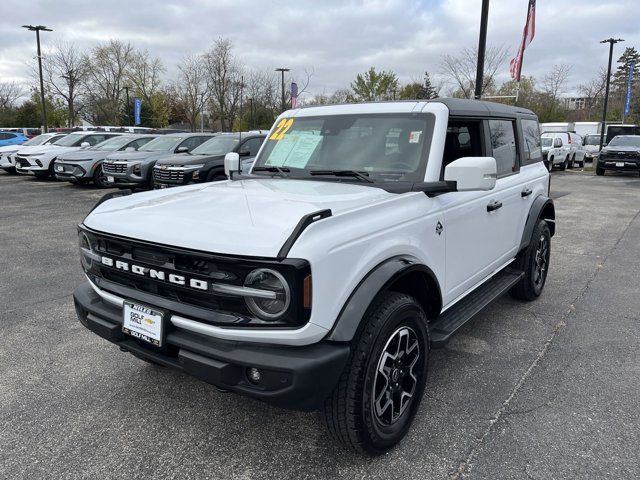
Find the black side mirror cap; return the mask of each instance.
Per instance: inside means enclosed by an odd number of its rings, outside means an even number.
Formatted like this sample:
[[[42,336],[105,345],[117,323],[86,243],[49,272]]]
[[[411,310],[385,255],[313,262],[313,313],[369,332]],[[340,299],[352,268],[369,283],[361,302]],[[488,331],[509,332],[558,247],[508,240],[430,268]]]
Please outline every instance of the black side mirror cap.
[[[439,194],[453,192],[457,191],[457,187],[456,182],[452,181],[438,181],[436,182],[426,182],[416,183],[412,186],[411,191],[420,191],[424,193],[428,196],[434,196]]]

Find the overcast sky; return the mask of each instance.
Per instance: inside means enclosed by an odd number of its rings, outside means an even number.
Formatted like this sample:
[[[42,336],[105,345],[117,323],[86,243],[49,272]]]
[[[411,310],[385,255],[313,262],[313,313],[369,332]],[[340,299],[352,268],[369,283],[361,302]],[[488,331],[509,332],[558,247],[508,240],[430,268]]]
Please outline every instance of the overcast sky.
[[[372,66],[396,72],[402,81],[420,78],[425,69],[437,77],[441,55],[477,45],[481,0],[384,0],[355,2],[327,0],[317,1],[276,2],[252,0],[178,1],[144,0],[52,1],[32,0],[3,0],[0,21],[0,81],[28,82],[28,63],[35,54],[35,34],[20,28],[21,24],[44,24],[55,31],[42,34],[43,46],[57,38],[74,41],[84,48],[112,38],[131,42],[136,48],[146,49],[163,60],[169,79],[175,75],[175,66],[185,55],[203,51],[219,36],[232,39],[236,53],[250,68],[267,69],[283,66],[291,68],[294,79],[302,79],[305,69],[314,71],[308,90],[311,94],[326,93],[349,86],[356,74]],[[640,46],[639,10],[640,0],[537,0],[536,38],[525,53],[523,74],[542,78],[556,62],[573,65],[569,82],[570,90],[593,77],[599,68],[606,65],[608,47],[598,42],[611,36],[624,38],[626,42],[616,46],[614,57],[620,54],[625,46]],[[515,54],[525,20],[528,0],[491,0],[487,45],[505,45]],[[500,80],[508,80],[508,60],[501,69]]]

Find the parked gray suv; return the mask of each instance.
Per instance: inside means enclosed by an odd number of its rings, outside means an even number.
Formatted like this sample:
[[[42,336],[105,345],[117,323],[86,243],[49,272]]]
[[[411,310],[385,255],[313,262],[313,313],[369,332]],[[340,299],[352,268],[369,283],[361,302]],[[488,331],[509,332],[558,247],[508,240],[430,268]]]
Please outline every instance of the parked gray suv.
[[[165,156],[178,153],[187,153],[214,136],[213,134],[201,133],[176,133],[160,136],[141,147],[135,152],[124,152],[111,154],[103,161],[103,170],[106,177],[106,184],[110,186],[122,187],[147,188],[152,185],[152,172],[156,161]]]
[[[54,172],[57,179],[69,181],[78,184],[84,184],[92,182],[96,187],[107,187],[106,175],[103,171],[102,165],[103,161],[107,156],[116,152],[133,152],[157,137],[158,135],[138,134],[136,135],[125,135],[112,138],[84,150],[71,152],[60,156],[56,160]]]

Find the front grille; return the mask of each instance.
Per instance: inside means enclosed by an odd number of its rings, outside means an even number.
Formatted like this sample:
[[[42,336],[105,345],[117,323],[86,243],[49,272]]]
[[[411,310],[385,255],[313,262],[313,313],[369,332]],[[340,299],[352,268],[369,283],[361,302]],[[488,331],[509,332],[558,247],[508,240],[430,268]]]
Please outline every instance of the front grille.
[[[303,280],[309,273],[308,263],[301,260],[261,260],[224,256],[146,243],[141,241],[126,239],[85,231],[91,244],[91,249],[99,255],[147,269],[153,269],[165,272],[167,278],[172,274],[184,276],[187,280],[186,285],[180,285],[106,265],[94,261],[87,271],[88,275],[131,290],[157,296],[175,303],[175,312],[190,315],[183,311],[195,307],[208,314],[189,314],[203,321],[223,324],[252,322],[252,326],[265,322],[257,319],[250,313],[242,297],[233,295],[217,293],[212,290],[200,290],[188,287],[189,279],[204,280],[213,283],[242,286],[247,275],[256,268],[267,267],[277,269],[287,280],[290,285],[301,285]],[[292,295],[287,324],[301,324],[307,321],[311,312],[303,308],[301,296],[292,288]],[[270,323],[274,326],[282,326],[282,322]],[[128,293],[131,297],[135,298],[134,293]],[[101,286],[107,290],[109,286]]]
[[[154,180],[164,183],[184,183],[184,169],[173,169],[163,168],[156,166],[153,172]]]
[[[125,163],[105,163],[107,162],[103,163],[103,171],[107,173],[126,173],[127,169],[127,164]]]
[[[20,168],[26,168],[30,166],[30,165],[29,161],[25,158],[21,157],[16,157],[16,165]]]
[[[636,152],[621,151],[619,152],[611,151],[605,155],[607,159],[612,161],[617,160],[621,160],[630,159],[635,160],[639,159],[640,155]]]

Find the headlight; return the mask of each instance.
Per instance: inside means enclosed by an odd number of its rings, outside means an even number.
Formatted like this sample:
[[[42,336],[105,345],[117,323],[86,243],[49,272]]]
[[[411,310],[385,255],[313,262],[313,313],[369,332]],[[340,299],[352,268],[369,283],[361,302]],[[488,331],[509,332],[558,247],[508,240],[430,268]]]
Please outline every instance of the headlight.
[[[80,253],[81,259],[81,263],[85,271],[92,269],[92,258],[94,255],[91,246],[90,241],[86,233],[81,231],[78,236]]]
[[[257,316],[265,320],[274,320],[285,314],[289,307],[291,300],[291,294],[289,285],[283,276],[278,272],[272,269],[266,268],[260,268],[252,271],[247,275],[244,284],[247,287],[274,293],[273,298],[264,298],[255,296],[245,297],[245,301],[250,311]]]

